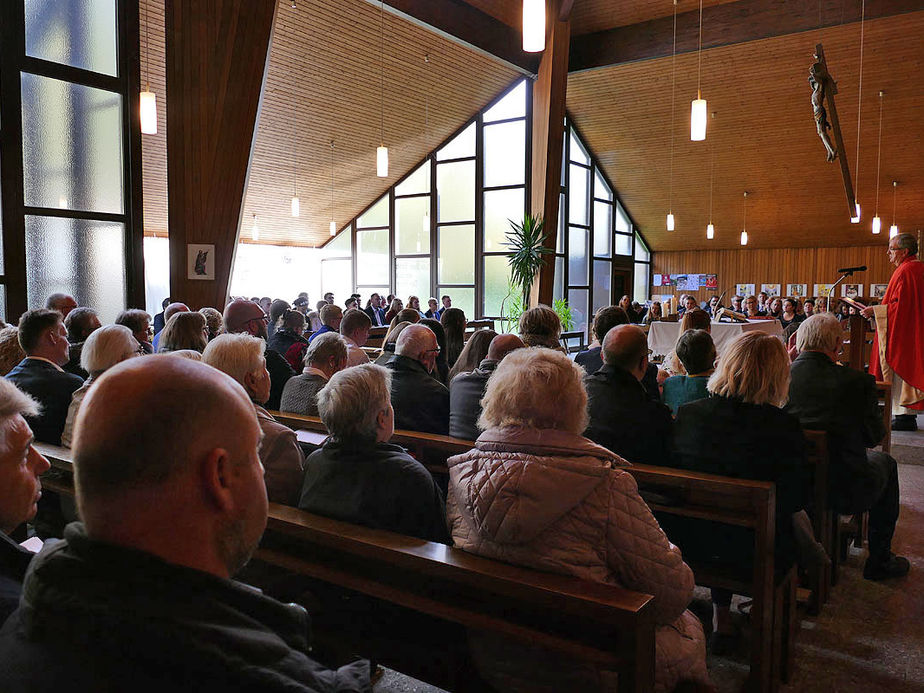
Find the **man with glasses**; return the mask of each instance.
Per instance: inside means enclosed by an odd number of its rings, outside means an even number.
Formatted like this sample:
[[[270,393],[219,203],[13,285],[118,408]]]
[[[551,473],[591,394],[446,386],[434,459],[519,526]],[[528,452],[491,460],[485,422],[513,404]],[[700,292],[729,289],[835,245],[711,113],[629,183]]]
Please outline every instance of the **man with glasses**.
[[[243,299],[235,299],[226,306],[223,316],[223,325],[225,333],[246,333],[267,340],[268,336],[267,326],[268,322],[268,317],[260,306],[253,302]],[[267,410],[278,410],[280,405],[282,393],[286,383],[295,373],[283,356],[274,350],[267,348],[265,351],[266,367],[269,372],[271,381],[270,397],[264,405]]]
[[[440,351],[435,334],[425,325],[410,325],[403,330],[398,338],[394,355],[385,365],[392,373],[391,401],[395,412],[395,428],[448,435],[449,425],[449,389],[431,375]]]

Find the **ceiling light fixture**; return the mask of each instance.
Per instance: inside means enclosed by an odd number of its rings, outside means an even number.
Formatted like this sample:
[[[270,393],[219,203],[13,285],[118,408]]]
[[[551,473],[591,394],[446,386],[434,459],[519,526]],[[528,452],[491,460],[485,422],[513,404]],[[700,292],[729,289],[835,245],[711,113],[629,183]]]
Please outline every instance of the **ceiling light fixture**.
[[[706,137],[707,113],[707,104],[706,100],[702,98],[701,89],[702,38],[702,26],[703,0],[700,0],[699,15],[698,69],[697,82],[697,98],[691,102],[691,141],[703,141]]]
[[[330,143],[331,155],[331,214],[329,226],[329,233],[331,237],[337,234],[337,228],[334,216],[334,142],[332,139]]]
[[[254,241],[259,241],[260,236],[258,227],[256,219],[256,213],[253,214],[253,219],[251,231],[251,239]]]
[[[523,0],[522,15],[522,29],[523,51],[528,52],[540,52],[545,49],[546,19],[546,13],[545,0]]]
[[[706,234],[707,241],[714,239],[715,232],[713,222],[712,224],[713,204],[714,176],[714,147],[710,147],[711,151],[710,184],[709,221],[707,225]],[[714,120],[715,114],[713,111],[712,117]]]
[[[380,10],[381,32],[381,46],[380,57],[381,79],[381,143],[376,152],[376,164],[377,176],[381,178],[388,178],[388,169],[389,165],[388,156],[388,149],[384,144],[384,87],[385,81],[384,58],[384,49],[385,45],[384,32],[384,0],[381,0]]]
[[[748,234],[746,228],[746,222],[747,202],[748,192],[746,191],[743,193],[744,199],[743,227],[741,234],[740,239],[740,245],[745,246],[748,244]]]
[[[879,120],[878,143],[877,167],[876,202],[874,218],[873,216],[871,230],[874,235],[878,235],[881,230],[881,220],[878,211],[880,187],[881,150],[882,119],[883,95],[883,91],[879,90]]]
[[[673,0],[673,34],[671,72],[672,81],[671,96],[671,121],[670,125],[671,131],[670,166],[669,193],[669,210],[666,220],[666,228],[668,232],[674,231],[675,225],[674,215],[672,213],[673,162],[674,154],[674,129],[675,101],[675,74],[676,40],[677,6],[677,0]]]
[[[893,193],[893,206],[892,225],[890,226],[889,233],[890,238],[893,238],[898,235],[899,229],[897,225],[895,220],[896,200],[896,193],[898,185],[898,181],[892,181]]]
[[[156,95],[150,90],[149,77],[150,64],[149,51],[149,29],[150,19],[147,4],[145,10],[145,81],[146,85],[145,90],[140,93],[140,126],[142,134],[157,134],[157,124]]]
[[[859,163],[860,143],[860,133],[862,90],[865,25],[865,0],[861,0],[860,44],[858,89],[857,137],[855,162],[856,168],[854,189],[855,195],[855,215],[850,219],[851,223],[859,223],[861,218],[861,209],[858,200]]]

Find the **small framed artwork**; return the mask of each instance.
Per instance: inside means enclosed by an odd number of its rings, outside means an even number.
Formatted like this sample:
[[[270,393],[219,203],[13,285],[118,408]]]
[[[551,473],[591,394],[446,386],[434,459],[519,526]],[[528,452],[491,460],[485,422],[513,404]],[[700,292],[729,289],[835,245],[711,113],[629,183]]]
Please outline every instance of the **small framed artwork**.
[[[779,296],[781,291],[781,286],[779,283],[773,284],[765,283],[761,285],[761,291],[766,293],[770,296]]]
[[[215,280],[215,246],[211,244],[187,244],[187,278],[191,280]]]
[[[819,284],[815,283],[814,286],[814,290],[813,292],[816,297],[827,297],[830,295],[833,284]]]
[[[841,295],[844,297],[854,299],[862,296],[862,284],[841,284]]]
[[[869,296],[872,298],[882,299],[884,296],[888,286],[888,284],[870,284],[870,291]]]
[[[747,298],[747,296],[755,294],[755,284],[751,283],[747,284],[736,284],[735,288],[736,294],[742,296],[743,298]]]
[[[791,283],[787,285],[787,296],[796,297],[802,298],[806,296],[807,292],[807,284],[795,284]]]

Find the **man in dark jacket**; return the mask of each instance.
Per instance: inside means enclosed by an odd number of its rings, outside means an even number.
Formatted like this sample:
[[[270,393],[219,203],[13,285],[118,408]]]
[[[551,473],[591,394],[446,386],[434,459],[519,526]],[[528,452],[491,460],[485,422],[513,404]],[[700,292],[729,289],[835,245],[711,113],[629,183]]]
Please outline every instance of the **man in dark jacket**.
[[[891,542],[899,513],[899,490],[896,460],[884,453],[868,449],[881,441],[885,433],[884,422],[879,412],[874,376],[837,365],[836,360],[843,333],[835,317],[828,312],[809,317],[798,329],[796,346],[800,354],[792,364],[788,411],[798,417],[804,429],[828,431],[830,459],[829,491],[833,507],[838,513],[849,514],[869,511],[869,555],[864,568],[864,578],[876,580],[905,575],[911,566],[907,559],[891,553]]]
[[[648,369],[648,351],[647,338],[642,330],[632,325],[620,325],[607,332],[603,345],[604,366],[594,374],[585,377],[588,399],[589,426],[585,436],[632,462],[656,465],[669,465],[671,444],[671,413],[666,406],[649,398],[641,382]]]
[[[106,372],[86,395],[77,421],[74,454],[78,506],[84,523],[69,524],[63,541],[48,542],[26,575],[23,602],[0,633],[0,690],[9,693],[65,688],[70,691],[303,691],[369,691],[368,662],[359,662],[332,672],[308,658],[308,617],[301,607],[283,604],[229,578],[243,566],[258,543],[266,525],[267,501],[258,451],[260,431],[252,403],[238,383],[211,367],[184,359],[129,359]]]
[[[36,440],[55,445],[61,445],[61,439],[73,393],[83,385],[83,379],[76,375],[63,371],[62,366],[68,362],[69,345],[66,329],[58,312],[47,309],[37,309],[23,314],[19,322],[18,340],[27,357],[9,372],[5,377],[38,402],[42,410],[38,416],[29,417],[28,421],[35,435]]]
[[[68,313],[64,321],[67,332],[69,347],[69,360],[63,367],[65,371],[79,376],[84,380],[90,376],[81,366],[81,356],[84,343],[91,333],[102,326],[96,311],[86,307],[77,307]]]
[[[158,334],[164,328],[166,321],[166,315],[165,317],[166,308],[173,302],[171,298],[167,297],[162,302],[162,311],[154,316],[153,321],[153,329],[154,335]]]
[[[475,440],[480,434],[477,422],[481,413],[481,402],[489,378],[503,358],[510,352],[526,346],[518,336],[509,334],[495,336],[490,343],[486,358],[482,360],[478,368],[471,372],[458,374],[450,383],[450,409],[449,434],[454,437],[466,440]]]
[[[395,354],[386,365],[392,372],[391,402],[395,410],[395,428],[447,435],[449,427],[449,391],[444,385],[430,375],[434,368],[439,349],[436,337],[432,330],[423,325],[410,325],[402,331],[396,343]]]
[[[384,319],[385,311],[381,306],[381,296],[377,293],[372,293],[369,300],[369,304],[363,311],[369,316],[373,326],[383,326],[387,324]]]

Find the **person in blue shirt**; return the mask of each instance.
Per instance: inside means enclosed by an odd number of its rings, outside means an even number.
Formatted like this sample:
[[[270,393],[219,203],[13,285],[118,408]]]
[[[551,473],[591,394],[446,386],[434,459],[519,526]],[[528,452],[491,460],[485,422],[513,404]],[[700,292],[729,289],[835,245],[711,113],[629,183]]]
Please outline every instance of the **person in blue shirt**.
[[[715,370],[716,350],[710,332],[701,329],[687,330],[679,339],[676,346],[676,353],[688,375],[675,375],[667,379],[663,385],[663,399],[675,417],[680,406],[688,402],[708,397],[707,385],[709,378]]]

